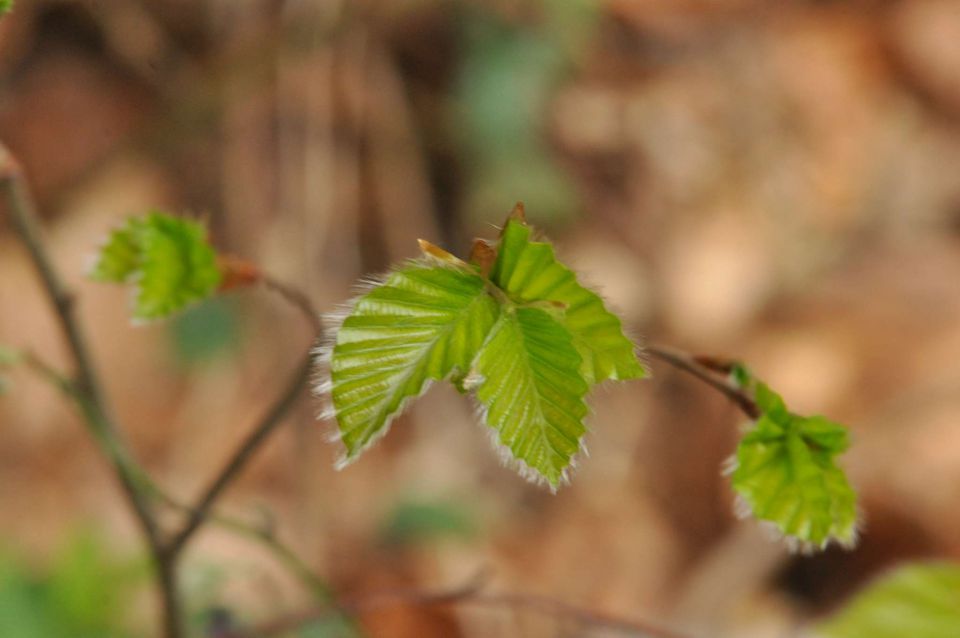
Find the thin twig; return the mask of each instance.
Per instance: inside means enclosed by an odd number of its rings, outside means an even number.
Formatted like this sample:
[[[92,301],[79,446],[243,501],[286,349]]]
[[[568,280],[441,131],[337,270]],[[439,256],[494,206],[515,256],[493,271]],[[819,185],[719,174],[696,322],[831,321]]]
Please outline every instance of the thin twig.
[[[332,596],[329,588],[324,581],[314,573],[292,549],[275,536],[274,531],[266,527],[249,524],[239,519],[212,512],[207,516],[208,520],[237,534],[258,542],[268,550],[321,601],[331,601]],[[22,351],[22,360],[27,369],[33,372],[59,390],[70,400],[78,400],[77,391],[74,383],[69,377],[31,351]],[[149,476],[144,475],[139,481],[149,492],[151,496],[171,508],[183,512],[190,512],[190,507],[178,501],[153,482]]]
[[[308,322],[317,337],[321,336],[323,329],[322,321],[319,314],[311,300],[303,292],[284,283],[268,275],[264,274],[261,278],[262,284],[267,288],[277,293],[294,306],[300,311]]]
[[[241,443],[193,506],[182,528],[172,538],[165,548],[174,557],[181,552],[187,542],[199,528],[215,502],[239,474],[262,444],[283,420],[286,415],[300,397],[311,376],[312,356],[308,353],[291,376],[282,392],[264,414],[253,429]],[[307,296],[271,278],[264,278],[264,283],[302,311],[318,338],[322,327],[318,314]]]
[[[727,397],[751,419],[756,419],[760,416],[761,412],[755,402],[745,391],[728,380],[717,376],[711,370],[719,371],[725,368],[725,364],[718,363],[722,360],[709,357],[695,357],[681,351],[667,347],[651,345],[645,349],[652,356],[690,374]],[[706,361],[711,365],[704,365]]]
[[[207,514],[206,519],[210,522],[259,543],[268,550],[320,601],[329,602],[333,600],[332,593],[324,580],[308,567],[295,551],[278,538],[272,529],[248,523],[238,518],[224,515],[212,511]],[[154,496],[171,508],[186,513],[191,513],[190,506],[180,502],[154,485]]]
[[[178,554],[202,524],[214,503],[238,475],[262,444],[280,423],[299,398],[310,377],[312,366],[312,357],[307,355],[289,381],[283,393],[261,418],[258,424],[241,443],[198,500],[196,505],[192,506],[186,522],[179,532],[175,534],[166,549],[174,555]]]
[[[52,305],[75,367],[71,381],[77,402],[85,418],[85,423],[101,451],[108,459],[115,475],[144,535],[157,570],[162,600],[165,635],[169,638],[178,638],[182,635],[181,614],[175,582],[173,565],[164,558],[159,527],[149,500],[137,478],[144,473],[132,459],[110,412],[84,336],[74,312],[74,297],[60,277],[46,249],[33,202],[28,192],[20,165],[4,145],[0,144],[0,185],[13,226],[26,248],[42,282],[44,290]]]
[[[21,359],[27,368],[35,373],[65,394],[70,400],[75,400],[77,391],[74,381],[66,374],[58,370],[51,364],[50,364],[31,351],[27,350],[22,352]]]
[[[675,632],[646,622],[628,619],[581,607],[548,597],[529,594],[483,594],[482,590],[486,580],[484,573],[475,576],[463,585],[451,589],[435,591],[409,590],[394,590],[343,601],[335,608],[324,608],[312,610],[273,621],[250,630],[236,630],[225,638],[266,638],[283,635],[301,628],[307,625],[332,618],[335,614],[347,611],[355,614],[375,612],[394,607],[429,607],[451,605],[496,608],[508,608],[539,613],[573,620],[582,625],[614,631],[629,635],[651,638],[688,638]]]

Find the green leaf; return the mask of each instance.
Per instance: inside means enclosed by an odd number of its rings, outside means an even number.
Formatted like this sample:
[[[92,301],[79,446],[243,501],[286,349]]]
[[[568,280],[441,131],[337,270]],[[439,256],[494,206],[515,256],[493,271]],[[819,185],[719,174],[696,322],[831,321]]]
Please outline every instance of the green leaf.
[[[209,296],[215,291],[221,280],[221,274],[216,262],[216,253],[208,243],[204,226],[197,222],[156,213],[149,214],[140,235],[142,254],[141,268],[135,301],[134,316],[141,319],[153,319],[165,317]]]
[[[0,17],[12,10],[14,4],[14,0],[0,0]]]
[[[851,547],[856,541],[856,496],[843,471],[835,464],[835,457],[848,448],[848,434],[845,428],[822,417],[802,417],[788,412],[781,397],[761,383],[757,383],[756,402],[764,412],[753,427],[743,438],[737,448],[732,479],[733,487],[753,516],[771,523],[790,540],[802,548],[824,547],[832,540]]]
[[[209,296],[216,290],[222,279],[215,251],[209,244],[205,227],[198,222],[153,211],[144,217],[130,219],[121,227],[113,231],[97,256],[89,275],[93,280],[114,283],[133,283],[135,287],[133,316],[137,319],[149,320],[165,317]]]
[[[558,302],[565,307],[561,321],[572,336],[574,346],[582,357],[580,372],[586,381],[591,384],[609,379],[615,380],[636,379],[647,375],[636,355],[634,344],[624,336],[619,318],[605,308],[603,301],[598,295],[578,283],[575,274],[556,259],[552,244],[530,240],[531,228],[522,222],[511,218],[504,229],[496,261],[490,275],[492,281],[520,305],[544,300]]]
[[[573,456],[580,448],[585,429],[582,421],[588,410],[584,400],[589,386],[581,374],[582,359],[565,327],[542,309],[521,307],[505,309],[475,361],[475,372],[480,378],[477,395],[483,407],[485,423],[498,432],[498,441],[510,450],[513,457],[555,488],[564,481]]]
[[[463,502],[405,501],[396,505],[382,525],[379,536],[384,543],[395,546],[412,545],[429,541],[435,541],[445,537],[467,538],[473,534],[475,529],[473,518]]]
[[[23,354],[18,349],[0,344],[0,368],[15,366],[21,361]]]
[[[140,235],[145,225],[145,220],[141,218],[129,218],[123,226],[112,231],[106,242],[100,250],[93,265],[88,274],[90,278],[96,281],[112,283],[124,283],[130,280],[140,268],[142,247]]]
[[[346,451],[344,462],[351,460],[386,431],[391,421],[403,408],[407,400],[420,395],[430,381],[465,374],[499,313],[499,306],[487,291],[485,281],[473,271],[457,267],[413,262],[391,274],[386,281],[359,299],[337,333],[329,365],[332,407]]]
[[[907,565],[896,570],[869,586],[835,615],[817,628],[817,634],[826,638],[955,638],[960,632],[960,565],[946,562]]]
[[[729,379],[739,388],[749,388],[754,386],[755,381],[753,376],[749,369],[744,364],[739,362],[735,362],[730,370]]]
[[[239,346],[241,339],[241,329],[239,313],[228,297],[216,296],[193,305],[170,322],[169,327],[173,349],[179,363],[187,365],[195,364],[214,359],[220,356],[233,354]]]

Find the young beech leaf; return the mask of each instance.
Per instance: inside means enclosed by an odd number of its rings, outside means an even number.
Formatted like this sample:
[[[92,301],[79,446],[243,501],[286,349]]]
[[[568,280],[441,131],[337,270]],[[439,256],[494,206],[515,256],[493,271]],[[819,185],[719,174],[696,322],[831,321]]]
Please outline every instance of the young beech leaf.
[[[139,269],[141,261],[141,241],[140,234],[145,224],[144,218],[129,218],[124,225],[112,231],[107,240],[98,253],[93,265],[88,274],[90,278],[96,281],[111,283],[124,283],[131,279]]]
[[[386,431],[392,419],[402,410],[406,400],[421,395],[430,380],[441,380],[453,374],[464,375],[498,316],[500,307],[487,291],[485,281],[471,269],[420,262],[412,262],[390,274],[385,282],[358,299],[337,333],[329,364],[332,407],[338,422],[340,436],[346,448],[346,461],[352,459]]]
[[[205,226],[195,221],[153,213],[148,215],[140,232],[141,260],[134,314],[137,318],[152,319],[165,317],[209,296],[217,289],[222,276],[216,262],[216,253],[207,241]]]
[[[869,586],[836,614],[818,627],[814,634],[823,638],[954,638],[960,634],[960,564],[945,562],[938,562],[903,566]]]
[[[575,274],[556,259],[552,244],[530,240],[531,228],[516,218],[510,218],[504,227],[497,257],[490,274],[490,279],[519,305],[539,301],[559,302],[564,307],[562,323],[572,337],[574,346],[582,357],[580,373],[590,385],[609,379],[620,380],[643,378],[646,372],[636,356],[634,344],[624,336],[619,318],[606,309],[602,300],[598,295],[578,283]]]
[[[207,240],[205,227],[197,222],[152,211],[144,217],[130,219],[121,227],[113,231],[97,256],[89,275],[93,280],[116,283],[132,283],[135,287],[133,315],[137,319],[154,319],[169,316],[190,304],[208,297],[216,290],[222,279],[215,252]]]
[[[475,372],[481,379],[477,388],[477,396],[483,408],[485,422],[498,432],[498,441],[510,450],[513,456],[555,488],[565,479],[566,470],[580,447],[585,430],[583,419],[588,411],[584,399],[589,387],[581,373],[582,359],[565,327],[544,310],[528,307],[504,309],[476,359]]]
[[[835,463],[835,457],[848,448],[848,434],[845,428],[820,416],[804,417],[789,413],[781,397],[759,382],[756,388],[756,401],[763,413],[751,430],[743,437],[736,450],[732,484],[743,503],[755,517],[771,523],[792,542],[802,548],[825,547],[831,540],[849,546],[856,542],[856,495],[843,472]]]
[[[420,396],[431,380],[449,379],[461,393],[475,391],[486,423],[494,430],[499,442],[523,468],[524,473],[556,487],[563,482],[586,430],[583,421],[588,409],[583,399],[593,383],[609,379],[639,378],[647,374],[637,359],[633,344],[624,336],[619,319],[606,310],[600,297],[578,284],[573,273],[557,261],[549,243],[533,242],[519,205],[507,220],[498,248],[481,240],[475,242],[468,263],[421,239],[423,258],[393,271],[383,282],[358,299],[348,313],[328,350],[329,381],[319,386],[330,395],[330,415],[336,418],[346,453],[343,463],[353,459],[384,432],[409,399]]]

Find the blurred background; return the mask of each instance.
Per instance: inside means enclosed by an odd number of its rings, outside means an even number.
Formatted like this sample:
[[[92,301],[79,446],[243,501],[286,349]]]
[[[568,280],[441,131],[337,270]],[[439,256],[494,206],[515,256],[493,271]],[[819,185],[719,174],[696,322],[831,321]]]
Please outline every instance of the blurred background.
[[[419,236],[463,254],[474,236],[491,236],[516,200],[558,245],[560,254],[602,290],[636,336],[694,351],[743,358],[801,413],[825,413],[851,426],[855,444],[843,461],[860,493],[867,526],[858,550],[792,556],[750,522],[736,521],[722,461],[732,453],[742,420],[736,409],[697,382],[655,363],[650,381],[605,386],[593,395],[588,447],[571,484],[554,496],[501,466],[467,400],[438,386],[395,423],[389,436],[351,467],[336,473],[329,424],[315,421],[316,402],[306,398],[221,503],[218,511],[273,528],[340,594],[456,585],[487,569],[490,591],[524,591],[711,636],[791,636],[892,563],[923,556],[960,556],[960,236],[960,4],[953,0],[380,0],[20,0],[0,26],[0,138],[22,159],[44,217],[55,259],[80,296],[79,309],[131,446],[160,483],[183,501],[195,497],[253,423],[311,340],[309,326],[280,300],[261,290],[221,296],[167,323],[131,326],[125,291],[83,281],[90,256],[112,225],[154,207],[207,219],[218,248],[257,262],[280,279],[300,287],[325,311],[348,298],[356,278],[415,255]],[[154,598],[138,532],[108,471],[71,410],[51,388],[15,369],[0,400],[0,636],[154,636]],[[188,551],[183,574],[191,615],[261,621],[303,608],[311,597],[263,547],[211,525]],[[372,636],[601,636],[568,620],[501,609],[393,609],[361,618]],[[0,219],[0,342],[68,362],[50,310],[6,219]]]

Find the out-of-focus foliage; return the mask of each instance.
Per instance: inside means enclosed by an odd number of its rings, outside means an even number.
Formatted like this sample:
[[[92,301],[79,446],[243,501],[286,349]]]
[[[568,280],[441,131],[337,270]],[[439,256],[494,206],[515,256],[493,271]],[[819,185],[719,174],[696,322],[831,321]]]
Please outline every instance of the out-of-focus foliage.
[[[51,564],[39,575],[9,555],[0,555],[0,635],[21,638],[48,638],[62,636],[73,638],[123,638],[134,635],[127,629],[133,617],[131,605],[139,586],[145,582],[148,571],[141,561],[120,560],[90,532],[78,534],[54,556]]]
[[[216,254],[208,242],[206,229],[201,223],[156,212],[152,212],[141,218],[133,218],[121,227],[112,232],[98,254],[89,274],[92,279],[103,282],[133,284],[135,290],[133,312],[134,319],[148,320],[166,317],[212,294],[220,283],[223,275],[217,265]]]
[[[234,307],[229,300],[221,297],[212,297],[187,308],[184,312],[175,317],[170,324],[171,337],[178,360],[186,364],[199,363],[229,353],[238,347],[240,339],[240,331],[239,318]]]
[[[406,545],[422,542],[428,542],[439,538],[450,537],[462,538],[471,536],[476,529],[472,516],[463,506],[450,502],[437,502],[417,500],[409,500],[398,503],[392,510],[382,525],[380,536],[384,543],[391,545]]]
[[[782,398],[762,383],[756,383],[755,399],[763,414],[738,445],[732,479],[734,489],[755,517],[771,523],[790,540],[798,543],[801,548],[823,548],[832,540],[848,546],[855,544],[857,532],[856,494],[851,487],[842,469],[835,464],[835,457],[847,449],[849,442],[846,428],[821,416],[802,417],[788,411]]]
[[[960,632],[960,567],[955,563],[915,564],[903,566],[869,586],[834,616],[819,627],[817,633],[825,638],[955,638]]]
[[[21,354],[17,349],[2,345],[0,345],[0,368],[16,365],[21,360]]]
[[[503,198],[524,200],[544,221],[570,218],[578,207],[578,197],[568,177],[555,161],[545,137],[549,101],[573,63],[576,54],[594,30],[597,16],[597,3],[586,0],[542,0],[526,5],[530,15],[511,20],[493,10],[470,9],[462,23],[463,60],[457,97],[463,111],[464,139],[472,171],[467,206],[471,215],[480,220],[509,202]]]
[[[0,17],[13,9],[14,0],[0,0]]]
[[[120,227],[111,232],[107,240],[101,248],[89,273],[91,279],[102,282],[117,283],[125,283],[131,281],[135,278],[142,259],[142,242],[140,236],[147,222],[146,218],[130,218]]]
[[[529,241],[531,230],[523,220],[519,205],[503,232],[488,278],[483,264],[469,264],[426,242],[421,243],[426,259],[395,270],[385,282],[358,299],[338,330],[328,365],[332,408],[349,461],[382,435],[408,400],[422,394],[429,381],[450,378],[461,391],[475,389],[485,423],[497,432],[498,441],[529,477],[545,481],[554,488],[564,481],[586,430],[583,420],[588,411],[584,399],[592,384],[602,380],[639,378],[645,375],[632,343],[624,336],[619,319],[607,311],[600,297],[579,285],[573,272],[558,262],[550,244]]]
[[[20,361],[21,353],[15,349],[0,344],[0,373],[6,368],[14,366]],[[9,390],[11,383],[8,378],[0,374],[0,397]]]

